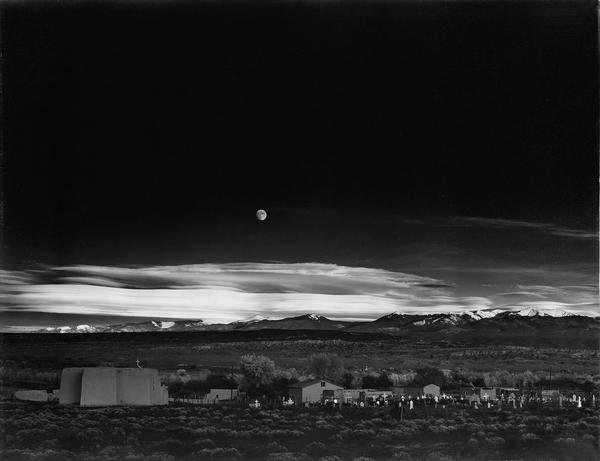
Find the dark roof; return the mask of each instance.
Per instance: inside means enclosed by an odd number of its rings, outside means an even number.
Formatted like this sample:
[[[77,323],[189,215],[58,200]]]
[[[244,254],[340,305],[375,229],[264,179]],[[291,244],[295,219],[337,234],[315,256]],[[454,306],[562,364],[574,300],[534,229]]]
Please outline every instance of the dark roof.
[[[303,388],[308,387],[317,383],[324,381],[332,385],[342,388],[342,386],[340,386],[325,379],[314,379],[312,380],[308,380],[289,385],[288,388]]]

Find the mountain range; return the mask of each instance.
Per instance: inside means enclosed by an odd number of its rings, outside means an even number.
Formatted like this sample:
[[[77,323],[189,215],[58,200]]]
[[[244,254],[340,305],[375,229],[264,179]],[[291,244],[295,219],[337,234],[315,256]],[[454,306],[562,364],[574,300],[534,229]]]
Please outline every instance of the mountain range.
[[[450,335],[470,330],[475,331],[479,329],[500,332],[506,329],[517,329],[526,331],[532,328],[545,328],[567,326],[585,328],[600,325],[600,319],[559,310],[546,311],[527,308],[527,309],[507,311],[498,309],[465,311],[452,313],[438,313],[410,314],[398,312],[389,314],[372,321],[360,322],[333,320],[323,316],[312,314],[280,319],[273,319],[257,316],[246,320],[223,324],[208,324],[200,320],[148,320],[140,322],[131,322],[112,325],[79,325],[47,328],[37,331],[43,333],[102,333],[184,331],[245,331],[268,330],[304,330],[343,331],[361,333],[380,333],[394,335],[403,335],[419,332],[442,332]]]

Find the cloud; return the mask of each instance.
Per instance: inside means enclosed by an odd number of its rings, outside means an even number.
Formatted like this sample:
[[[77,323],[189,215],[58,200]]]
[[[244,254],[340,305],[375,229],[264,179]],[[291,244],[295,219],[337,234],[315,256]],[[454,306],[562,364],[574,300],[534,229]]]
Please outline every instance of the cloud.
[[[373,319],[393,311],[402,310],[417,311],[424,308],[439,309],[464,309],[473,306],[472,300],[462,297],[452,297],[448,291],[451,285],[434,278],[381,269],[317,263],[232,263],[145,267],[73,266],[58,267],[48,270],[42,279],[54,282],[46,283],[21,283],[16,290],[5,290],[0,296],[3,305],[12,310],[61,313],[85,313],[99,315],[182,318],[200,318],[208,322],[228,322],[259,314],[272,317],[284,317],[309,313],[321,314],[334,318]],[[486,305],[485,301],[478,298],[478,305]],[[21,276],[20,280],[27,281],[27,276]]]
[[[600,305],[597,287],[586,285],[564,285],[560,286],[538,285],[516,285],[519,291],[504,293],[498,293],[490,296],[499,307],[520,309],[526,307],[532,307],[538,309],[556,309],[585,314],[599,311]]]
[[[562,237],[580,239],[589,239],[598,240],[598,233],[589,230],[569,228],[549,223],[544,223],[515,220],[493,218],[471,217],[456,217],[448,223],[453,226],[481,227],[507,229],[513,228],[528,229],[541,232],[547,234]]]
[[[280,318],[311,313],[338,319],[371,320],[395,311],[411,313],[436,312],[454,312],[474,309],[536,307],[559,308],[571,311],[592,311],[598,308],[597,290],[587,285],[548,285],[532,284],[514,285],[510,290],[494,291],[494,286],[478,287],[477,297],[465,289],[440,279],[391,270],[318,263],[231,263],[227,264],[203,264],[172,266],[126,267],[79,265],[58,267],[35,271],[6,272],[8,282],[0,285],[0,303],[4,310],[66,314],[82,314],[112,316],[200,319],[210,323],[238,321],[258,314],[269,317]]]

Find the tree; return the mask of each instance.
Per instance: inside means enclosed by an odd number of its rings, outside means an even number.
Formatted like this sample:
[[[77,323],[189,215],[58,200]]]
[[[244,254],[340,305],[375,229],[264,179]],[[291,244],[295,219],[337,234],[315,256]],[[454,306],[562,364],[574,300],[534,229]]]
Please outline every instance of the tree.
[[[370,375],[365,375],[362,379],[362,387],[364,388],[383,389],[392,387],[393,385],[387,374],[372,374]]]
[[[478,387],[485,387],[485,382],[483,377],[478,377],[472,381],[473,386]]]
[[[586,393],[592,393],[597,392],[597,387],[594,382],[587,380],[583,383],[582,388]]]
[[[231,376],[227,376],[223,374],[209,374],[206,379],[205,384],[207,389],[209,390],[214,388],[219,389],[234,389],[238,387],[237,382]]]
[[[444,374],[441,370],[431,367],[424,367],[416,370],[416,375],[413,381],[413,386],[424,386],[430,384],[435,384],[439,386],[444,386],[446,383],[446,378]]]
[[[241,357],[240,360],[240,367],[245,381],[248,386],[253,386],[257,387],[271,383],[275,369],[275,363],[267,357],[262,355],[249,354]]]
[[[377,379],[376,383],[376,387],[379,389],[383,389],[392,387],[393,385],[387,374],[381,374]]]
[[[308,370],[318,378],[327,378],[338,381],[341,379],[343,371],[343,361],[337,354],[327,353],[317,353],[311,355],[308,359]]]
[[[343,386],[345,389],[349,389],[353,387],[354,377],[353,373],[345,372],[343,375]]]

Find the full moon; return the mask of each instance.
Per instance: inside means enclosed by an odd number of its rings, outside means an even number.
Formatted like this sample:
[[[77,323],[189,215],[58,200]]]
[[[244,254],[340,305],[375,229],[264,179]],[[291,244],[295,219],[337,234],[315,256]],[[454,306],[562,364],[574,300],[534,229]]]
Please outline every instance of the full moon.
[[[263,221],[266,219],[267,215],[266,211],[262,209],[258,209],[256,213],[256,216],[258,220]]]

